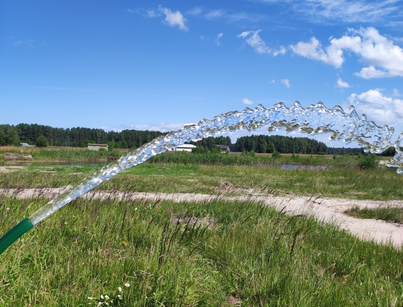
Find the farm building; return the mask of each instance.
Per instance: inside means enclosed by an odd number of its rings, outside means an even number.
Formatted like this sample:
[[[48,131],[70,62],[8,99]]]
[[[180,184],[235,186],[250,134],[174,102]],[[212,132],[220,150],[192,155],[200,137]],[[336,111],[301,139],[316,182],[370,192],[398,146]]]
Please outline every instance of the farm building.
[[[192,152],[193,149],[197,147],[196,146],[191,144],[183,144],[178,146],[172,151],[181,151]]]
[[[215,145],[218,147],[223,151],[230,151],[230,147],[227,145]]]
[[[103,149],[107,151],[108,151],[108,144],[93,144],[89,143],[87,146],[87,147],[89,150],[100,151],[98,150]]]

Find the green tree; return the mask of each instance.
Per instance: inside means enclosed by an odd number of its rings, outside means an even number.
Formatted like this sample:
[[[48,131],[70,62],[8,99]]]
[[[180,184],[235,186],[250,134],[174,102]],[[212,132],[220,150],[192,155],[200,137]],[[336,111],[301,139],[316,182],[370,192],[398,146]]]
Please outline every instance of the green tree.
[[[18,146],[20,145],[20,141],[17,130],[16,130],[13,126],[8,129],[8,135],[6,137],[6,143],[10,145]]]
[[[48,140],[45,136],[41,135],[37,138],[36,145],[38,147],[47,147],[49,144]]]

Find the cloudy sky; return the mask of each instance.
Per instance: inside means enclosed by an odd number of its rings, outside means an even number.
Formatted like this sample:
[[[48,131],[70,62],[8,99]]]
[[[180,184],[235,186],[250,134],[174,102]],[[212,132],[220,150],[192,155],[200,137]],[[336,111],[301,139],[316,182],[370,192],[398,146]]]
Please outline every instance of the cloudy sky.
[[[354,105],[358,113],[364,113],[378,124],[394,126],[400,134],[403,129],[403,0],[397,0],[306,0],[158,1],[40,1],[19,1],[5,0],[0,2],[0,124],[34,123],[66,128],[79,127],[114,129],[144,129],[165,131],[176,130],[188,123],[193,123],[225,112],[263,105],[267,108],[280,101],[289,106],[298,100],[304,108],[321,100],[327,107]]]

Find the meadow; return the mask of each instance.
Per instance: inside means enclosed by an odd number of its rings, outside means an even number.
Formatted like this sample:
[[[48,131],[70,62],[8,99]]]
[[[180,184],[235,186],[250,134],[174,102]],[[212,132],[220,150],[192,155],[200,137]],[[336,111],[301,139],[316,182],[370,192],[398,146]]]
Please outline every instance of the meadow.
[[[0,306],[403,306],[403,279],[402,252],[390,246],[361,241],[346,232],[304,216],[290,216],[259,204],[247,202],[230,202],[218,199],[207,203],[188,202],[176,203],[164,200],[118,200],[111,197],[106,199],[77,199],[51,216],[21,238],[0,256]],[[402,178],[393,169],[360,167],[360,157],[353,156],[335,157],[289,156],[276,159],[244,154],[236,158],[187,155],[164,154],[126,171],[101,184],[97,189],[103,191],[151,192],[241,195],[251,191],[279,195],[316,195],[347,198],[387,200],[402,199]],[[33,165],[20,168],[5,168],[0,177],[0,188],[45,188],[60,187],[78,183],[100,167],[93,166],[50,166]],[[41,197],[24,199],[0,195],[0,234],[4,234],[8,229],[47,203],[48,199]],[[290,163],[328,166],[324,168],[307,168],[285,169],[280,166]],[[235,189],[220,189],[224,183]]]

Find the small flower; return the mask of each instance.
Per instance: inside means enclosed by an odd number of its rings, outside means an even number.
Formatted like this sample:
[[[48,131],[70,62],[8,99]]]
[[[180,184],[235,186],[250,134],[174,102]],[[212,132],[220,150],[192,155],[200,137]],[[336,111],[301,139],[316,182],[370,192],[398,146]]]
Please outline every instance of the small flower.
[[[120,287],[117,288],[119,292],[122,292],[122,288]]]
[[[89,296],[88,299],[90,300],[94,300],[92,299],[94,298]]]
[[[125,287],[128,287],[126,288],[130,287],[130,283],[125,283],[125,285],[124,283]]]
[[[102,295],[100,296],[101,300],[104,300],[104,295]]]
[[[105,300],[109,300],[111,298],[107,295],[105,295]]]
[[[120,294],[118,295],[117,296],[119,300],[123,300],[122,294],[121,296]]]
[[[139,209],[137,207],[133,210],[137,211]]]

